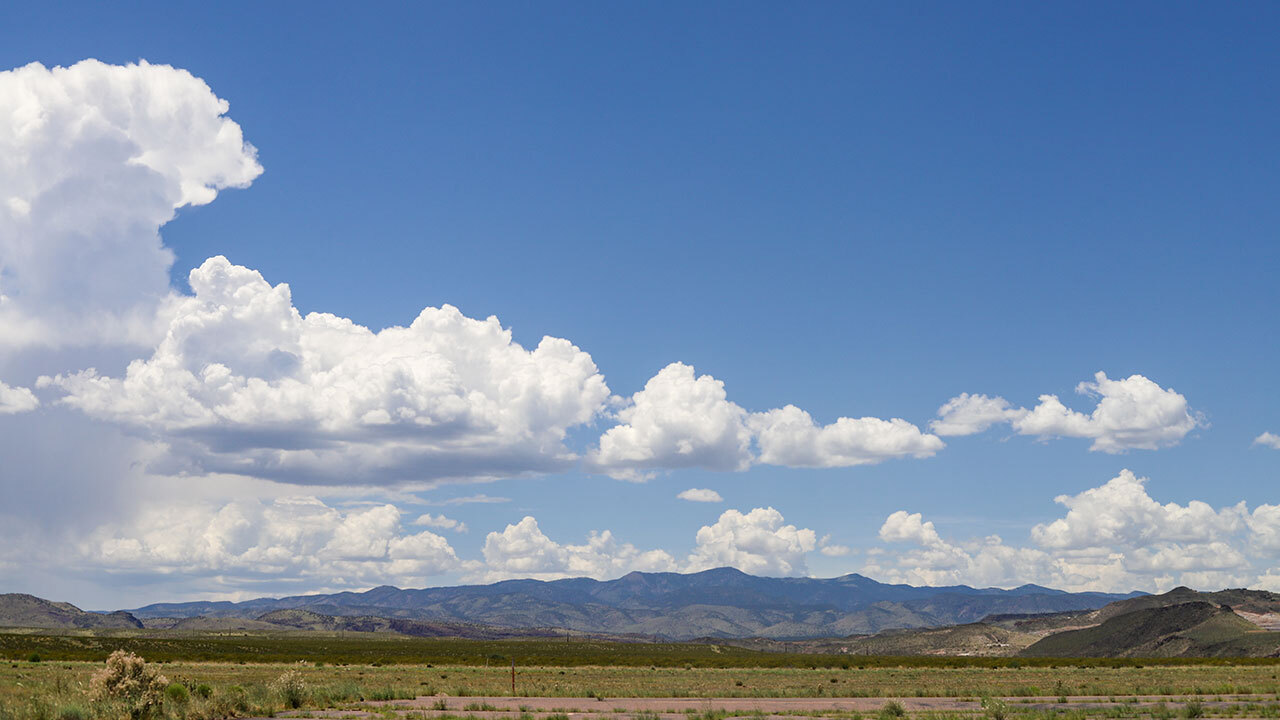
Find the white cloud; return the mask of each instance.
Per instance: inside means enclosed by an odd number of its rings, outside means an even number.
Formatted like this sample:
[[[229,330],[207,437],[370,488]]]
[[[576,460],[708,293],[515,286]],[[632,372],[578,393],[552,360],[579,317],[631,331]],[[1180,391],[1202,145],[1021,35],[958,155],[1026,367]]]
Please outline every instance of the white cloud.
[[[680,492],[677,496],[678,499],[694,502],[714,503],[723,502],[722,496],[717,492],[711,489],[691,488]]]
[[[94,417],[144,430],[168,445],[177,467],[196,473],[227,472],[298,483],[397,483],[453,478],[495,477],[565,468],[577,458],[562,444],[568,428],[588,422],[602,410],[610,392],[589,355],[565,340],[545,337],[534,350],[524,350],[494,317],[474,321],[450,306],[424,309],[409,327],[394,327],[375,332],[334,315],[313,313],[303,316],[292,306],[288,285],[271,286],[256,272],[215,256],[189,274],[195,296],[176,301],[164,338],[148,359],[131,362],[123,378],[104,377],[92,370],[40,380],[67,392],[61,401]]]
[[[128,524],[108,524],[93,531],[79,546],[80,561],[107,572],[135,575],[180,574],[195,577],[216,576],[219,584],[227,588],[250,587],[265,581],[276,582],[302,581],[327,587],[356,588],[379,584],[422,585],[428,577],[456,570],[460,565],[454,550],[444,538],[429,532],[406,534],[401,530],[400,511],[391,504],[345,514],[313,497],[285,497],[266,504],[254,500],[230,502],[217,507],[203,504],[149,504]]]
[[[847,557],[857,552],[851,547],[831,542],[831,534],[823,536],[819,541],[818,546],[819,552],[823,555],[829,557]]]
[[[531,515],[486,536],[483,551],[484,563],[471,565],[471,579],[486,582],[511,578],[530,578],[546,580],[569,577],[615,578],[632,571],[658,572],[663,571],[693,572],[728,566],[753,574],[775,576],[804,575],[807,571],[804,555],[817,549],[814,531],[784,524],[783,515],[773,508],[756,508],[744,514],[736,510],[724,511],[715,523],[700,528],[695,537],[695,547],[682,564],[665,550],[641,550],[628,543],[620,543],[610,531],[592,531],[582,545],[561,544],[548,537]]]
[[[1097,405],[1089,415],[1067,408],[1056,395],[1041,395],[1039,404],[1032,409],[1012,408],[1004,398],[964,394],[950,400],[939,409],[939,417],[930,427],[940,435],[966,435],[984,431],[994,424],[1008,422],[1017,433],[1042,437],[1071,437],[1093,439],[1091,450],[1115,454],[1132,449],[1157,449],[1175,445],[1204,421],[1189,408],[1185,396],[1136,374],[1121,380],[1111,380],[1102,372],[1097,372],[1093,382],[1081,382],[1076,392],[1100,398]]]
[[[1253,444],[1260,445],[1273,449],[1280,450],[1280,435],[1277,435],[1270,432],[1264,432],[1254,439]]]
[[[843,467],[878,463],[891,458],[932,456],[945,445],[938,437],[920,432],[917,427],[902,419],[856,418],[842,417],[830,425],[818,426],[807,412],[792,405],[751,415],[727,398],[724,383],[709,375],[697,376],[692,366],[673,362],[652,378],[617,415],[620,424],[606,431],[590,456],[590,467],[620,479],[647,480],[655,470],[694,467],[715,470],[745,470],[755,462],[792,467]],[[752,440],[759,444],[760,456],[753,455]]]
[[[676,570],[675,558],[663,550],[640,551],[631,544],[619,543],[609,531],[592,531],[583,545],[560,545],[544,534],[533,517],[527,516],[515,524],[509,524],[502,532],[490,532],[486,537],[483,549],[484,565],[473,569],[478,571],[472,579],[488,582],[512,578],[528,578],[548,580],[570,577],[614,578],[635,570],[651,572]]]
[[[909,542],[924,546],[934,546],[942,543],[941,539],[931,521],[923,521],[922,513],[908,513],[903,510],[899,510],[887,517],[879,532],[880,540],[887,542]]]
[[[1035,547],[1010,546],[997,536],[961,542],[946,540],[921,514],[898,511],[888,516],[879,534],[886,543],[907,543],[909,548],[871,554],[864,573],[894,582],[1012,586],[1030,582],[1074,591],[1091,590],[1122,592],[1136,589],[1163,591],[1180,584],[1209,589],[1265,583],[1267,569],[1274,566],[1280,546],[1280,506],[1258,506],[1251,515],[1244,503],[1217,509],[1199,501],[1160,504],[1146,494],[1145,481],[1126,469],[1103,486],[1055,499],[1069,510],[1063,518],[1034,526],[1030,534]]]
[[[914,425],[899,418],[884,420],[872,417],[855,418],[841,417],[831,425],[817,426],[808,413],[792,405],[781,408],[751,415],[749,425],[756,434],[761,451],[759,461],[768,464],[792,467],[843,467],[878,463],[888,459],[907,457],[923,458],[932,456],[945,446],[937,436],[923,433]]]
[[[742,408],[727,400],[724,384],[709,375],[695,376],[694,367],[673,362],[648,381],[643,389],[632,396],[630,404],[617,413],[620,424],[608,430],[600,437],[598,449],[591,454],[590,463],[596,468],[620,479],[643,480],[650,476],[652,470],[698,467],[714,470],[745,470],[751,463],[750,433],[745,424],[746,413]]]
[[[169,271],[174,256],[161,242],[157,231],[182,206],[207,204],[222,188],[246,186],[263,171],[237,124],[224,116],[229,105],[187,71],[144,63],[117,67],[87,59],[68,68],[31,65],[0,73],[0,352],[35,345],[145,344],[154,340],[156,311],[169,293]]]
[[[1054,501],[1068,508],[1066,516],[1050,523],[1037,525],[1031,531],[1032,538],[1042,547],[1064,549],[1104,546],[1132,549],[1158,542],[1190,542],[1207,543],[1237,532],[1243,527],[1246,513],[1244,503],[1216,511],[1207,503],[1193,500],[1183,507],[1175,503],[1160,504],[1150,497],[1145,490],[1146,479],[1137,477],[1127,469],[1102,486],[1088,490],[1074,496],[1059,495]]]
[[[469,529],[465,523],[441,514],[435,516],[429,513],[419,516],[414,522],[415,525],[445,529],[451,530],[462,533],[466,533]]]
[[[939,436],[963,436],[983,432],[995,424],[1010,422],[1024,416],[1028,411],[1024,409],[1014,409],[1003,397],[990,397],[978,394],[963,393],[944,404],[938,411],[939,419],[930,422],[930,429]]]
[[[696,536],[696,547],[687,562],[687,571],[697,571],[726,566],[733,567],[750,574],[776,576],[804,575],[808,572],[804,556],[816,548],[816,535],[811,529],[799,529],[792,525],[784,525],[783,515],[772,507],[756,508],[745,514],[735,510],[726,510],[714,524],[700,528]]]
[[[30,389],[23,387],[12,387],[0,381],[0,415],[24,413],[36,409],[39,405],[39,400]]]

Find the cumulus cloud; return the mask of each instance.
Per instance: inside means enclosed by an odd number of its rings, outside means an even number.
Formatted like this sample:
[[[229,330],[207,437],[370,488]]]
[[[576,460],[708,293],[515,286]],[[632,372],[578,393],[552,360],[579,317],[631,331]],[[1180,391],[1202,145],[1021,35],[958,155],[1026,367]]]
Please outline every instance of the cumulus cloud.
[[[1013,586],[1030,582],[1071,590],[1129,591],[1135,589],[1162,591],[1179,584],[1212,589],[1261,583],[1280,550],[1280,506],[1259,505],[1251,514],[1244,503],[1216,509],[1203,502],[1159,503],[1148,495],[1144,480],[1126,469],[1103,485],[1072,496],[1059,496],[1056,501],[1067,508],[1066,516],[1032,527],[1029,546],[1008,545],[997,535],[959,542],[944,538],[920,513],[896,512],[887,517],[879,533],[885,543],[907,545],[906,549],[874,554],[863,572],[895,582]]]
[[[664,550],[641,551],[629,543],[619,543],[610,531],[592,531],[583,545],[558,544],[543,533],[534,517],[526,516],[517,523],[507,525],[503,531],[488,533],[483,547],[484,565],[476,568],[475,579],[489,582],[512,578],[529,578],[547,580],[569,577],[615,578],[632,571],[658,572],[677,570],[675,559]]]
[[[313,497],[285,497],[266,504],[255,500],[229,502],[220,506],[194,504],[146,506],[127,526],[112,524],[98,528],[79,544],[79,561],[108,572],[134,575],[179,573],[195,577],[217,576],[219,583],[229,588],[248,587],[268,580],[274,582],[306,581],[327,587],[356,588],[379,584],[422,585],[428,577],[456,570],[460,562],[446,539],[427,531],[407,535],[401,528],[401,513],[393,504],[344,513]]]
[[[470,565],[471,579],[485,582],[514,578],[555,579],[569,577],[615,578],[632,571],[657,572],[694,572],[727,566],[758,575],[781,576],[804,575],[807,571],[805,555],[818,547],[814,531],[785,524],[782,514],[771,507],[754,509],[746,513],[735,510],[724,511],[715,523],[701,527],[696,533],[694,550],[682,562],[664,549],[642,550],[631,544],[618,541],[610,531],[592,531],[583,544],[562,544],[545,535],[535,518],[528,516],[486,536],[483,550],[484,562]],[[837,549],[828,555],[840,556],[842,546],[831,546]]]
[[[420,516],[414,521],[415,525],[445,529],[451,530],[462,533],[468,532],[469,528],[465,523],[441,514],[435,515],[428,513]]]
[[[116,67],[88,59],[69,67],[47,68],[37,63],[0,73],[0,351],[35,346],[149,343],[154,337],[157,311],[169,292],[169,271],[174,256],[161,242],[157,230],[183,206],[207,204],[224,188],[248,186],[262,171],[253,148],[244,141],[239,125],[224,116],[229,106],[202,81],[182,70],[146,62]]]
[[[1254,439],[1253,444],[1275,449],[1280,450],[1280,436],[1277,435],[1270,432],[1264,432]]]
[[[711,489],[695,488],[691,488],[680,492],[677,496],[678,499],[694,502],[714,503],[723,502],[723,499],[719,493]]]
[[[602,410],[610,392],[589,355],[565,340],[546,337],[532,351],[519,346],[496,318],[472,320],[451,306],[425,309],[409,326],[374,331],[325,312],[302,316],[293,305],[287,284],[269,285],[259,273],[215,256],[189,274],[194,295],[176,301],[163,339],[149,358],[132,362],[122,378],[105,377],[92,370],[41,379],[40,385],[60,388],[67,394],[59,401],[97,418],[134,427],[167,444],[182,469],[193,473],[226,472],[297,483],[394,483],[442,479],[506,476],[565,468],[577,458],[562,444],[568,428],[587,422]]]
[[[21,413],[33,410],[39,406],[39,400],[30,389],[23,387],[12,387],[0,381],[0,415]]]
[[[746,411],[727,399],[724,383],[708,375],[696,376],[693,366],[673,362],[648,381],[643,389],[632,396],[630,404],[616,414],[620,424],[604,432],[590,459],[592,465],[619,479],[641,480],[651,476],[652,470],[697,467],[714,470],[746,470],[751,462],[751,435],[746,425]]]
[[[783,514],[771,507],[754,509],[745,514],[737,510],[726,510],[714,524],[700,528],[696,535],[696,547],[686,563],[688,571],[697,571],[726,566],[734,567],[751,574],[777,576],[803,575],[807,573],[805,555],[816,548],[816,536],[814,531],[784,524]]]
[[[963,393],[944,404],[938,411],[939,418],[930,423],[930,429],[936,434],[944,437],[969,435],[983,432],[995,424],[1011,422],[1026,415],[1028,411],[1011,407],[1008,401],[1001,397],[991,397],[984,395]]]
[[[1146,481],[1125,468],[1119,475],[1100,487],[1087,490],[1075,496],[1057,496],[1054,501],[1068,508],[1066,516],[1050,523],[1036,525],[1031,532],[1032,538],[1042,547],[1066,549],[1102,546],[1134,548],[1156,542],[1186,542],[1207,543],[1239,531],[1244,524],[1246,511],[1244,502],[1217,511],[1206,503],[1194,500],[1183,506],[1174,503],[1160,504],[1148,495],[1145,488]]]
[[[750,418],[749,425],[756,433],[760,449],[759,462],[790,467],[844,467],[879,463],[887,459],[907,457],[924,458],[933,456],[945,446],[937,436],[923,433],[914,425],[900,418],[885,420],[872,417],[854,418],[842,417],[832,424],[819,427],[808,413],[792,405],[756,414]]]
[[[829,468],[871,464],[902,457],[929,458],[944,446],[942,441],[902,419],[856,418],[841,417],[831,424],[820,427],[806,411],[792,405],[752,414],[727,399],[724,383],[709,375],[697,376],[693,367],[675,362],[657,373],[616,416],[621,423],[605,432],[590,457],[590,467],[621,479],[644,480],[652,476],[654,470],[693,467],[715,470],[744,470],[756,463],[796,467]],[[753,441],[759,445],[759,456],[753,452]]]
[[[1067,408],[1055,394],[1040,395],[1038,404],[1030,409],[1012,407],[1003,397],[963,394],[950,400],[939,409],[938,418],[930,425],[933,431],[944,436],[967,435],[981,432],[998,423],[1009,423],[1018,434],[1042,437],[1071,437],[1092,439],[1091,450],[1115,454],[1132,449],[1152,450],[1175,445],[1204,421],[1188,407],[1186,398],[1172,389],[1163,388],[1146,377],[1136,374],[1124,379],[1112,380],[1103,372],[1097,372],[1093,382],[1081,382],[1076,389],[1078,393],[1098,398],[1098,403],[1089,415]]]

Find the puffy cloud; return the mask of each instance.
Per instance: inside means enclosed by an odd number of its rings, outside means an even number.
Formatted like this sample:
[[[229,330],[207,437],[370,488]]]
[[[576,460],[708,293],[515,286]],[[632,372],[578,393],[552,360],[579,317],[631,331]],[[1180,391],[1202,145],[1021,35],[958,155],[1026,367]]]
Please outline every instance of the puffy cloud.
[[[654,470],[694,467],[716,470],[745,470],[754,462],[792,467],[842,467],[878,463],[891,458],[932,456],[945,445],[938,437],[924,433],[903,419],[855,418],[842,417],[830,425],[818,426],[807,412],[792,405],[752,415],[728,399],[723,382],[709,375],[697,376],[693,367],[676,362],[663,369],[617,414],[620,424],[604,432],[590,458],[590,466],[619,479],[644,480],[652,476]],[[753,454],[752,440],[759,444],[759,458]]]
[[[887,420],[872,417],[854,418],[842,417],[832,424],[818,427],[808,413],[792,405],[781,408],[752,415],[748,424],[757,434],[760,451],[760,463],[793,467],[843,467],[878,463],[888,459],[906,457],[925,458],[936,454],[945,445],[937,436],[923,433],[914,425],[899,418]]]
[[[882,541],[889,542],[909,542],[924,546],[932,546],[942,544],[941,539],[931,521],[923,521],[922,513],[908,513],[902,509],[888,516],[879,531],[879,536]]]
[[[469,529],[465,523],[441,514],[435,516],[429,513],[419,516],[414,522],[415,525],[445,529],[463,533],[468,532]]]
[[[129,525],[111,524],[98,528],[79,544],[79,561],[108,572],[141,575],[181,574],[193,577],[215,577],[223,588],[251,587],[263,582],[306,582],[327,587],[359,588],[382,583],[421,585],[427,577],[456,570],[460,565],[454,550],[443,537],[427,532],[406,535],[401,529],[399,509],[390,504],[344,514],[313,497],[285,497],[266,504],[256,501],[234,501],[218,507],[201,504],[154,504],[145,506]]]
[[[1280,450],[1280,436],[1277,435],[1270,432],[1264,432],[1254,439],[1253,444],[1260,445],[1273,449]]]
[[[67,392],[61,401],[94,417],[142,429],[169,446],[178,466],[191,472],[228,472],[298,483],[380,483],[502,476],[564,468],[576,459],[562,444],[568,428],[590,421],[603,408],[610,392],[589,355],[565,340],[545,337],[533,351],[522,348],[493,316],[484,321],[467,318],[451,306],[425,309],[410,325],[373,332],[344,318],[318,312],[302,316],[293,306],[288,285],[269,285],[259,273],[215,256],[189,274],[194,296],[176,301],[164,337],[149,358],[132,362],[121,379],[102,376],[92,370],[40,380]]]
[[[905,550],[870,553],[864,573],[895,582],[1013,586],[1031,582],[1070,590],[1127,591],[1137,589],[1163,591],[1180,584],[1204,588],[1265,584],[1267,569],[1274,566],[1280,546],[1280,506],[1258,506],[1251,515],[1243,502],[1219,510],[1199,501],[1160,504],[1147,494],[1144,480],[1125,470],[1105,484],[1073,496],[1060,496],[1055,500],[1068,508],[1065,517],[1033,527],[1030,534],[1035,547],[1008,546],[998,535],[962,542],[947,541],[921,514],[898,511],[887,517],[879,535],[885,542],[910,544]]]
[[[676,570],[675,558],[663,550],[642,551],[629,544],[619,543],[609,531],[591,532],[583,545],[560,545],[544,534],[533,517],[527,516],[517,523],[507,525],[503,531],[488,533],[483,547],[484,565],[475,567],[474,579],[488,582],[511,578],[530,578],[546,580],[570,577],[614,578],[635,570],[651,572]]]
[[[146,62],[116,67],[89,59],[67,68],[47,68],[37,63],[0,73],[0,351],[35,345],[48,346],[149,343],[154,337],[156,312],[168,294],[172,253],[162,245],[157,231],[181,207],[209,203],[221,188],[248,186],[262,171],[253,148],[244,141],[239,125],[224,116],[229,106],[202,81],[182,70]]]
[[[39,406],[39,400],[30,389],[23,387],[12,387],[0,381],[0,415],[21,413],[33,410]]]
[[[680,492],[677,496],[678,499],[694,502],[714,503],[723,502],[722,496],[717,492],[711,489],[695,488],[691,488]]]
[[[811,529],[799,529],[792,525],[784,525],[783,515],[772,507],[756,508],[745,514],[737,510],[726,510],[714,524],[700,528],[696,535],[696,547],[687,562],[687,571],[697,571],[726,566],[734,567],[751,574],[777,576],[805,575],[807,571],[805,555],[816,548],[816,535]]]
[[[620,479],[643,480],[650,476],[652,470],[698,467],[714,470],[746,470],[751,461],[751,435],[745,423],[746,413],[741,407],[727,400],[724,383],[708,375],[696,376],[693,367],[677,362],[669,365],[648,381],[643,389],[632,396],[630,404],[617,413],[620,424],[608,430],[600,437],[598,448],[589,458],[594,467]]]
[[[1217,511],[1206,503],[1194,500],[1183,506],[1173,503],[1161,505],[1149,496],[1145,489],[1146,480],[1126,469],[1101,487],[1090,489],[1074,496],[1059,495],[1054,501],[1068,508],[1066,516],[1050,523],[1037,525],[1031,531],[1032,538],[1042,547],[1068,549],[1100,546],[1134,548],[1157,542],[1209,542],[1234,533],[1243,527],[1246,513],[1244,503]]]
[[[1028,411],[1011,407],[1007,400],[1001,397],[989,397],[985,395],[963,393],[944,404],[938,411],[939,418],[930,423],[930,429],[939,436],[963,436],[983,432],[995,424],[1011,422],[1024,416]]]
[[[1171,389],[1166,389],[1138,374],[1119,380],[1109,379],[1104,372],[1097,372],[1093,382],[1080,382],[1076,392],[1100,398],[1097,405],[1089,415],[1067,408],[1056,395],[1041,395],[1038,404],[1032,409],[1012,408],[1004,398],[964,394],[950,400],[939,409],[939,417],[930,427],[940,435],[967,435],[983,431],[995,424],[1008,422],[1017,433],[1042,437],[1074,437],[1092,439],[1091,450],[1115,454],[1131,449],[1157,449],[1175,445],[1204,421],[1189,408],[1185,397]]]

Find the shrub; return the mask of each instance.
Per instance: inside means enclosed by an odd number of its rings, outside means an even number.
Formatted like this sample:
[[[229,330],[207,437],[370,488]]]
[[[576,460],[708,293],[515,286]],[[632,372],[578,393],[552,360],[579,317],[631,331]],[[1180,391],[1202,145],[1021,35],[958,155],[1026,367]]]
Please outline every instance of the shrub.
[[[1191,701],[1186,704],[1183,709],[1183,717],[1190,719],[1200,718],[1204,716],[1204,709],[1202,704],[1197,701]]]
[[[89,697],[96,701],[113,701],[125,703],[133,717],[139,718],[146,717],[161,704],[169,680],[148,667],[142,658],[124,650],[116,650],[108,658],[104,667],[92,675],[89,685]]]
[[[982,709],[991,720],[1005,720],[1008,714],[1008,708],[1007,704],[1004,700],[988,696],[982,698],[981,703]]]
[[[170,701],[180,704],[184,704],[188,702],[189,698],[189,694],[185,686],[180,683],[175,682],[168,685],[165,690],[165,697]]]
[[[202,683],[195,686],[194,693],[199,697],[205,699],[209,698],[213,693],[213,688],[208,684]]]
[[[278,694],[286,706],[290,708],[297,708],[301,706],[305,697],[306,687],[301,674],[296,670],[288,670],[275,679],[270,685],[271,690]]]
[[[57,720],[88,720],[89,714],[86,709],[78,705],[68,705],[62,707],[58,713]]]
[[[895,701],[890,701],[883,706],[880,711],[879,716],[883,720],[890,720],[896,718],[901,718],[905,716],[905,709],[901,704]]]
[[[41,663],[41,656],[37,653],[32,652],[27,658],[27,661],[31,663]]]

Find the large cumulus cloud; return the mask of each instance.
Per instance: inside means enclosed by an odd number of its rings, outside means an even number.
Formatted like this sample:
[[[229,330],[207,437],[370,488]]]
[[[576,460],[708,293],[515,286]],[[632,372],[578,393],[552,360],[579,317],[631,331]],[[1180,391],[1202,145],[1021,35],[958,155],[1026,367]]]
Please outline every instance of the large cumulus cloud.
[[[183,70],[145,62],[117,67],[88,59],[69,67],[47,68],[37,63],[0,73],[0,352],[26,347],[150,342],[154,335],[156,310],[169,292],[169,270],[174,258],[157,233],[181,206],[208,204],[222,188],[246,186],[262,172],[254,148],[244,141],[240,127],[225,116],[229,104],[216,96],[204,82]]]
[[[575,458],[562,442],[568,428],[587,422],[603,409],[610,392],[589,355],[565,340],[546,337],[531,351],[519,346],[496,318],[472,320],[451,306],[425,309],[408,327],[392,327],[376,332],[329,313],[300,314],[293,306],[287,284],[270,285],[256,272],[215,256],[189,274],[194,296],[176,300],[163,339],[148,358],[131,363],[123,377],[104,377],[91,370],[41,380],[66,392],[60,401],[95,417],[135,427],[169,446],[179,469],[195,472],[228,472],[299,483],[398,483],[454,478],[492,477],[563,468]]]

